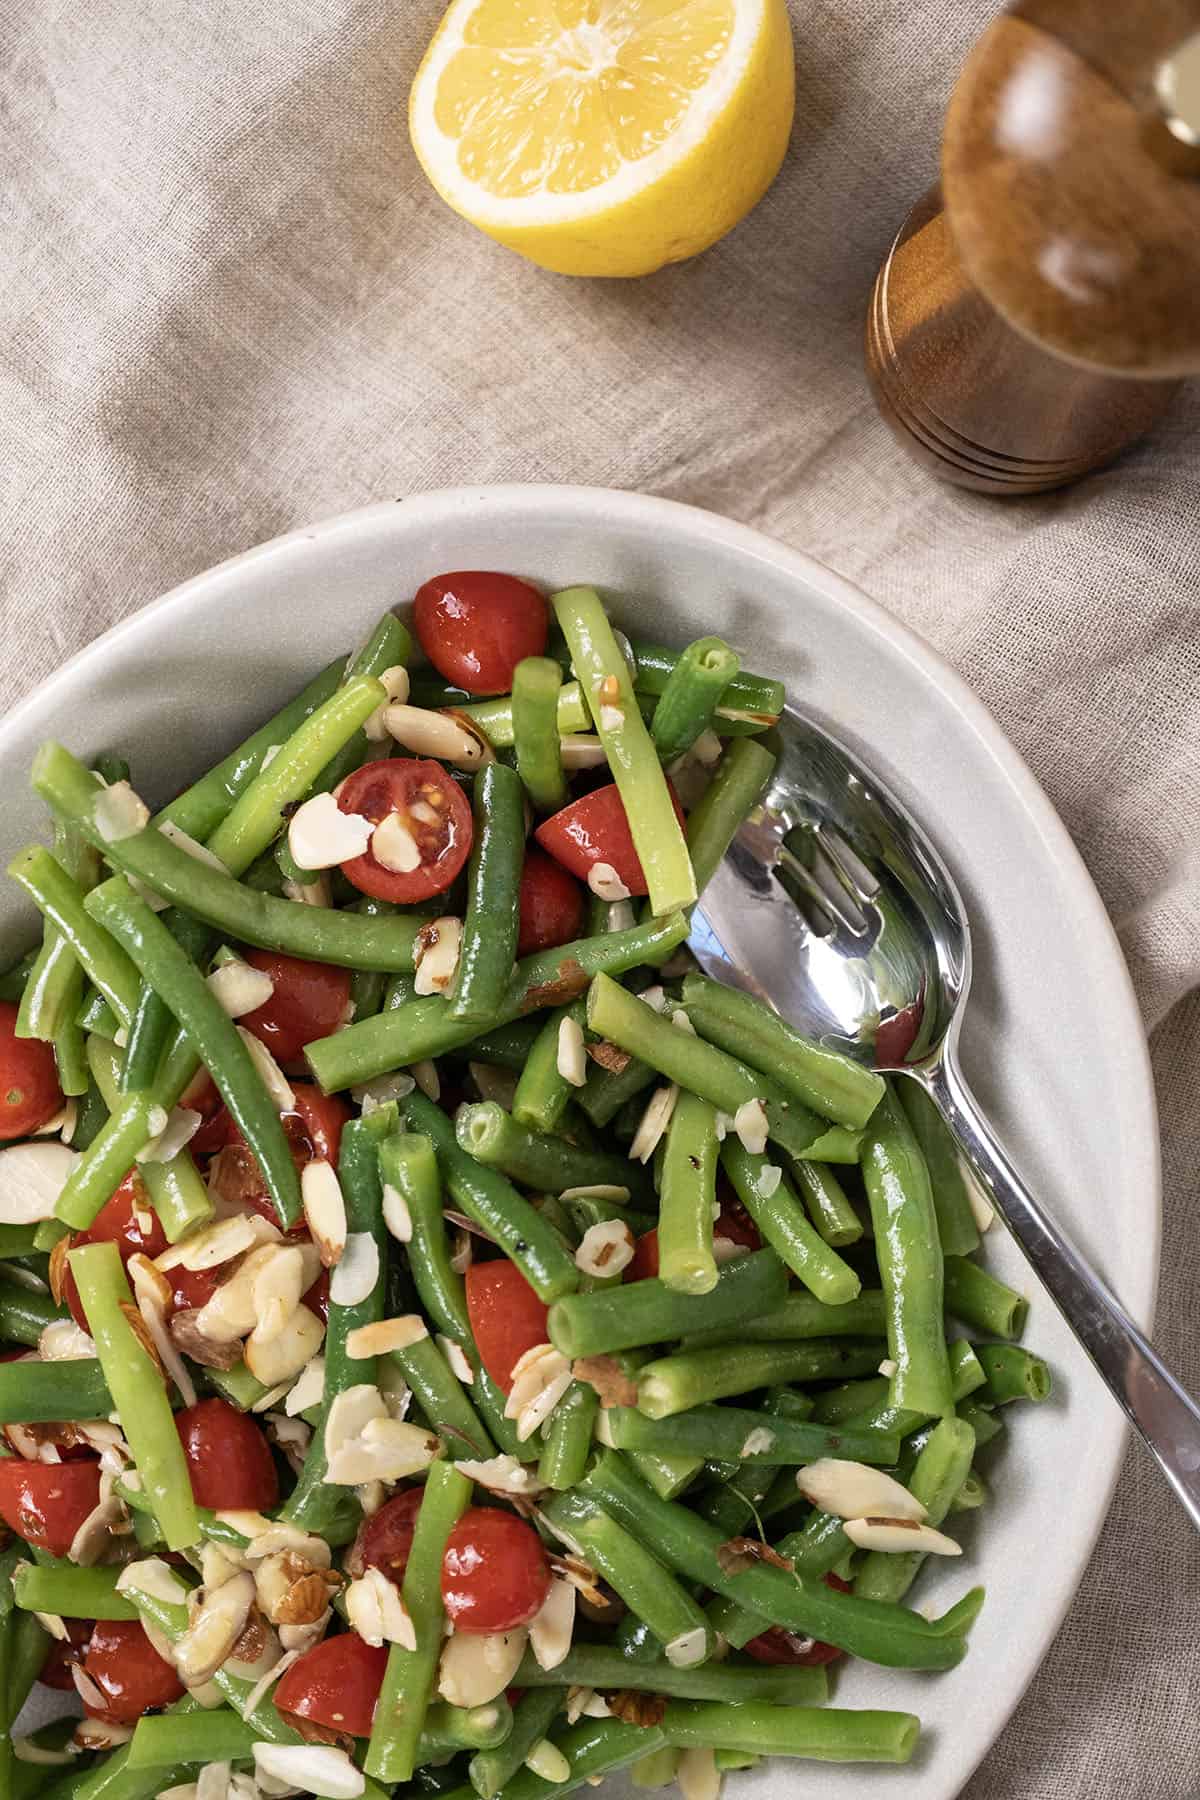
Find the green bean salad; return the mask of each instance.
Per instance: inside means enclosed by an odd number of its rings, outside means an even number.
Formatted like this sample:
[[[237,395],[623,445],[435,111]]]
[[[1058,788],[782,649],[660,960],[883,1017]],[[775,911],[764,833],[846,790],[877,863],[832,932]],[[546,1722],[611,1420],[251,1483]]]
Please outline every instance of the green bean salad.
[[[959,1556],[962,1515],[987,1504],[985,1460],[1013,1401],[1046,1398],[1046,1365],[1019,1345],[1027,1303],[977,1260],[990,1215],[924,1094],[803,1037],[759,1001],[706,979],[686,952],[690,911],[771,777],[783,691],[712,636],[677,651],[624,639],[588,587],[546,596],[516,576],[470,571],[426,581],[407,625],[394,615],[154,816],[121,759],[43,744],[32,768],[53,841],[19,850],[8,870],[42,917],[41,942],[0,978],[0,1604],[0,1800],[255,1800],[298,1792],[342,1800],[400,1792],[468,1800],[550,1800],[625,1767],[636,1785],[715,1800],[722,1775],[770,1756],[903,1764],[921,1730],[914,1714],[835,1704],[844,1660],[935,1672],[958,1664],[983,1594],[970,1586],[938,1617],[919,1597],[926,1559]],[[66,1691],[71,1716],[31,1730],[17,1722],[36,1682]]]

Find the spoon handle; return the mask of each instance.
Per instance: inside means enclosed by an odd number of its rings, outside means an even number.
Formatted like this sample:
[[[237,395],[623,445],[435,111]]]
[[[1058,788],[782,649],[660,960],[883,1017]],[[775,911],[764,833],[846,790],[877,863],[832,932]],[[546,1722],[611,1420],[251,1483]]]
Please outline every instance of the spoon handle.
[[[1168,1370],[1110,1289],[1034,1198],[999,1143],[951,1055],[912,1072],[934,1100],[1009,1229],[1116,1399],[1145,1441],[1193,1523],[1200,1530],[1200,1408]]]

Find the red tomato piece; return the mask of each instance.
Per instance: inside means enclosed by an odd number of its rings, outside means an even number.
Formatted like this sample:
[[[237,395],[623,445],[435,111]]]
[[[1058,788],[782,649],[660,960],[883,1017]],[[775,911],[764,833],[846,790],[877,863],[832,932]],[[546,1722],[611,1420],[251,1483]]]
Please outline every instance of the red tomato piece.
[[[441,1582],[443,1600],[447,1616],[458,1631],[473,1633],[503,1632],[526,1624],[540,1609],[549,1590],[551,1575],[546,1552],[535,1530],[517,1515],[493,1508],[469,1507],[451,1532],[444,1553]]]
[[[184,1450],[196,1504],[216,1510],[227,1509],[270,1510],[279,1502],[278,1478],[267,1440],[255,1421],[222,1399],[214,1396],[176,1413],[175,1422]]]
[[[516,664],[528,656],[540,656],[545,650],[548,634],[548,610],[544,598],[534,586],[512,575],[479,571],[461,571],[442,575],[425,582],[415,596],[414,627],[425,654],[444,679],[476,695],[509,693]]]
[[[18,1011],[17,1004],[0,1001],[0,1142],[20,1138],[36,1131],[59,1111],[63,1104],[53,1047],[42,1040],[18,1038],[15,1033]]]
[[[166,1273],[166,1279],[172,1284],[173,1300],[173,1310],[178,1311],[198,1309],[203,1307],[220,1286],[228,1271],[224,1266],[194,1271],[190,1271],[178,1265]]]
[[[581,935],[584,920],[585,900],[583,889],[559,863],[532,846],[526,852],[519,888],[519,932],[517,954],[522,957],[541,949],[560,946]]]
[[[275,952],[254,948],[243,952],[248,963],[268,975],[274,983],[274,993],[264,1005],[239,1019],[239,1023],[266,1045],[280,1064],[294,1063],[308,1043],[331,1035],[345,1022],[350,1005],[350,971],[327,964],[307,961]]]
[[[639,1236],[636,1241],[634,1256],[626,1268],[623,1279],[627,1282],[656,1278],[659,1274],[659,1250],[657,1229],[654,1228]]]
[[[319,1317],[323,1323],[328,1324],[330,1297],[330,1278],[329,1271],[323,1269],[312,1285],[302,1296],[302,1304]]]
[[[94,1625],[83,1668],[105,1695],[106,1705],[102,1708],[84,1704],[88,1716],[134,1724],[146,1712],[167,1706],[185,1693],[174,1669],[155,1650],[140,1623],[136,1621],[99,1621]]]
[[[323,1640],[292,1664],[274,1690],[273,1699],[279,1710],[331,1730],[360,1738],[368,1738],[389,1655],[388,1646],[372,1647],[351,1630]]]
[[[413,1488],[396,1495],[365,1520],[358,1539],[357,1551],[364,1567],[377,1567],[398,1586],[402,1583],[412,1545],[416,1522],[423,1495],[423,1488]]]
[[[207,1070],[202,1067],[182,1095],[180,1105],[201,1114],[202,1124],[192,1138],[188,1147],[194,1155],[205,1155],[219,1150],[227,1142],[228,1118],[220,1093]]]
[[[821,1641],[805,1638],[782,1627],[772,1627],[747,1642],[743,1648],[756,1662],[777,1666],[813,1667],[829,1664],[844,1654],[840,1648]],[[825,1584],[841,1592],[851,1593],[851,1584],[831,1572],[824,1576]]]
[[[610,866],[631,895],[645,895],[649,888],[634,844],[625,809],[616,784],[609,784],[581,797],[544,821],[534,834],[538,843],[571,873],[586,882],[590,869],[600,862]],[[673,787],[668,783],[673,805],[681,826],[686,822]]]
[[[717,1196],[720,1203],[720,1213],[714,1225],[714,1237],[722,1237],[751,1250],[762,1248],[762,1239],[757,1227],[743,1204],[725,1182],[723,1176],[718,1178]]]
[[[311,1084],[293,1083],[294,1110],[282,1115],[282,1123],[298,1171],[314,1160],[326,1160],[336,1165],[340,1151],[341,1131],[351,1114],[345,1102],[334,1096],[327,1096]],[[266,1181],[257,1161],[234,1122],[225,1114],[225,1143],[210,1170],[210,1184],[228,1204],[257,1211],[277,1225],[278,1218],[268,1194]],[[295,1235],[304,1235],[304,1226],[292,1228]]]
[[[465,1273],[465,1293],[469,1320],[477,1351],[488,1374],[506,1394],[510,1391],[513,1368],[527,1350],[547,1341],[547,1307],[514,1264],[503,1257],[489,1262],[472,1264]]]
[[[30,1462],[14,1457],[0,1458],[0,1518],[31,1545],[59,1557],[65,1556],[79,1527],[98,1504],[100,1476],[99,1459],[55,1463]]]
[[[74,1692],[73,1667],[82,1663],[95,1622],[82,1620],[63,1620],[69,1636],[66,1641],[56,1639],[51,1641],[37,1679],[43,1685],[56,1690]]]
[[[338,790],[338,805],[343,812],[360,814],[377,824],[394,812],[414,838],[421,861],[415,869],[401,873],[385,868],[370,851],[341,865],[343,873],[360,891],[373,897],[402,904],[418,902],[445,891],[459,874],[470,852],[473,835],[471,808],[461,788],[438,762],[430,760],[398,759],[368,763],[347,777]]]
[[[123,1265],[136,1253],[154,1259],[167,1248],[167,1239],[152,1209],[148,1194],[138,1171],[134,1168],[126,1176],[88,1228],[72,1237],[71,1248],[91,1243],[116,1242]],[[68,1268],[62,1293],[77,1324],[86,1331],[88,1327],[73,1275]],[[139,1215],[150,1227],[144,1230]]]

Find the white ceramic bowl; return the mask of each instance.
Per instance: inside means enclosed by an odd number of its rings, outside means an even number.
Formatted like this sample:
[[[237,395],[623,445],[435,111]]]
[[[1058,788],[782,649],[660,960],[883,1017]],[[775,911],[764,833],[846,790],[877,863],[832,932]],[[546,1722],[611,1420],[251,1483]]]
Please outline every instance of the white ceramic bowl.
[[[7,855],[45,826],[26,779],[36,744],[54,734],[79,753],[122,749],[147,797],[158,803],[200,772],[429,575],[451,568],[500,567],[553,588],[580,582],[597,584],[630,634],[673,643],[716,630],[742,650],[745,666],[785,678],[790,694],[825,719],[908,801],[944,851],[971,909],[977,970],[963,1052],[968,1075],[1023,1166],[1141,1321],[1152,1311],[1159,1237],[1157,1129],[1146,1047],[1123,959],[1100,900],[1062,824],[1025,766],[981,705],[943,661],[847,582],[758,534],[698,510],[626,493],[554,487],[457,489],[373,507],[283,537],[189,582],[90,646],[13,713],[0,731]],[[946,1676],[912,1676],[853,1665],[838,1682],[839,1703],[912,1709],[926,1726],[916,1759],[906,1770],[771,1763],[740,1782],[761,1797],[888,1795],[893,1800],[951,1800],[996,1735],[1047,1648],[1075,1589],[1107,1508],[1124,1436],[1119,1416],[1047,1300],[1036,1294],[1026,1339],[1053,1362],[1056,1395],[1042,1408],[1013,1409],[984,1512],[954,1521],[967,1554],[923,1577],[915,1601],[944,1600],[980,1580],[989,1592],[966,1662]],[[988,1261],[1020,1288],[1034,1285],[1000,1230],[988,1240]],[[0,898],[6,947],[22,949],[30,928],[14,888]]]

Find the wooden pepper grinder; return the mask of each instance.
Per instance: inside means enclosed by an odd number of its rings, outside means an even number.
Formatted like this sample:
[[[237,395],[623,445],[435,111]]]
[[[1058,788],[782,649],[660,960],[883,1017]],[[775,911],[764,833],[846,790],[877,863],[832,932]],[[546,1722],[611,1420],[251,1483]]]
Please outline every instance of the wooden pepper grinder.
[[[1200,0],[1018,0],[989,27],[967,61],[947,111],[940,182],[909,213],[877,277],[866,330],[867,367],[882,414],[905,446],[946,481],[992,494],[1029,494],[1067,483],[1116,456],[1158,419],[1184,376],[1200,371]]]

